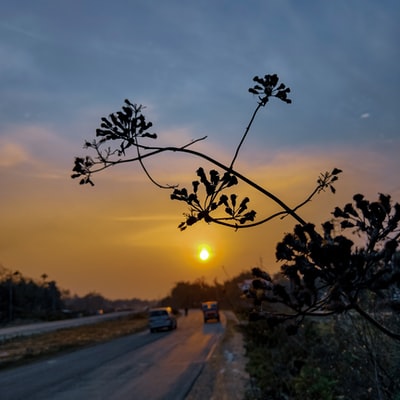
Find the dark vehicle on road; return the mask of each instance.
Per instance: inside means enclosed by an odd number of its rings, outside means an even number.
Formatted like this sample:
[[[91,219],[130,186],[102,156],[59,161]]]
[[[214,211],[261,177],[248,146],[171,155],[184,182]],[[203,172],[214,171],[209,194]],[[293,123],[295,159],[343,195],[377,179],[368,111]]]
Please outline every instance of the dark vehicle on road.
[[[177,328],[177,320],[173,312],[171,307],[160,307],[158,308],[154,308],[149,310],[149,328],[151,333],[152,333],[161,329],[165,329],[172,330]]]
[[[220,320],[219,310],[219,306],[217,301],[206,301],[201,304],[201,308],[203,313],[204,321],[204,323],[206,323],[210,320],[215,320],[219,322]]]

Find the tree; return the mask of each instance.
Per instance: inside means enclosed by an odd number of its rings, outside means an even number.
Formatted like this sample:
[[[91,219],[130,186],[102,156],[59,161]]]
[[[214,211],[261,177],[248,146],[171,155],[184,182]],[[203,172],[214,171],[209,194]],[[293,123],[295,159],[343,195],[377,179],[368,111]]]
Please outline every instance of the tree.
[[[387,301],[390,297],[393,288],[398,288],[400,281],[400,265],[397,250],[400,234],[399,224],[400,218],[400,204],[393,204],[389,195],[380,194],[377,201],[369,202],[360,193],[353,197],[354,204],[348,203],[342,208],[336,207],[332,213],[343,232],[350,230],[358,237],[359,246],[343,234],[335,234],[335,225],[330,220],[322,224],[322,233],[318,233],[313,224],[296,225],[293,233],[286,235],[276,248],[276,258],[285,262],[280,269],[291,285],[287,287],[281,283],[273,283],[266,273],[257,268],[253,269],[255,288],[261,288],[261,292],[254,293],[259,303],[263,301],[284,303],[290,311],[283,317],[293,317],[295,323],[289,327],[294,333],[305,316],[327,316],[344,312],[354,311],[391,338],[400,340],[400,335],[385,327],[391,322],[381,310],[388,306]]]
[[[383,328],[371,315],[363,311],[361,295],[365,288],[372,293],[379,293],[373,287],[378,281],[382,292],[398,279],[394,272],[389,279],[387,269],[393,267],[390,258],[400,239],[396,234],[399,211],[396,203],[393,216],[389,197],[382,196],[379,202],[365,204],[365,200],[359,198],[361,216],[347,206],[340,214],[338,208],[335,216],[342,219],[344,229],[350,228],[344,221],[350,223],[349,218],[359,219],[359,229],[363,232],[365,221],[370,216],[373,230],[381,227],[380,236],[367,245],[367,251],[360,255],[358,250],[352,251],[352,242],[341,235],[332,235],[333,224],[324,224],[322,234],[318,234],[314,226],[300,217],[299,210],[315,196],[328,189],[335,194],[334,184],[342,171],[337,168],[319,175],[314,189],[296,206],[290,207],[280,198],[235,170],[235,162],[259,111],[267,105],[271,99],[278,99],[288,104],[290,89],[274,74],[252,78],[255,83],[249,90],[257,99],[257,104],[229,165],[193,149],[196,143],[207,138],[202,137],[181,146],[158,146],[148,144],[157,139],[157,134],[149,130],[154,125],[147,121],[143,113],[144,107],[126,100],[121,110],[102,118],[100,127],[96,131],[96,139],[85,142],[84,147],[94,152],[94,156],[75,157],[72,178],[80,180],[80,184],[94,185],[93,175],[118,164],[138,162],[151,182],[160,188],[170,190],[172,199],[185,203],[189,208],[178,228],[184,230],[198,222],[214,223],[238,230],[263,224],[276,218],[292,217],[297,224],[293,235],[287,235],[277,249],[277,258],[288,262],[282,266],[282,271],[291,286],[287,288],[279,283],[274,284],[268,274],[256,268],[253,272],[255,277],[247,294],[255,299],[256,305],[263,301],[279,301],[289,307],[290,311],[285,317],[298,321],[293,330],[306,315],[326,315],[352,308],[377,327]],[[162,185],[153,176],[145,165],[145,160],[162,153],[184,153],[204,160],[218,168],[206,172],[202,166],[198,168],[190,189],[180,188],[176,184]],[[249,208],[250,197],[239,198],[232,190],[240,182],[246,184],[280,207],[278,212],[256,219],[257,213]],[[379,260],[375,253],[382,244],[384,254]],[[346,284],[347,274],[353,278]],[[387,238],[389,244],[383,244]],[[365,261],[362,268],[362,256]],[[400,338],[393,333],[392,337]]]
[[[0,321],[4,321],[23,318],[29,318],[54,319],[63,307],[63,303],[61,299],[61,294],[55,281],[46,282],[42,275],[42,281],[36,282],[32,279],[24,277],[19,271],[12,271],[0,265]]]

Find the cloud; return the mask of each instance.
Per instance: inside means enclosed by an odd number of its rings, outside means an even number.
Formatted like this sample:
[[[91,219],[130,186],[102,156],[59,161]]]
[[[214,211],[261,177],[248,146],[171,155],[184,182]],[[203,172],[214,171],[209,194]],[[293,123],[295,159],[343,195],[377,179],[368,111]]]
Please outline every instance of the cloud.
[[[27,176],[47,179],[52,178],[59,178],[67,175],[72,167],[73,157],[73,147],[66,138],[60,137],[55,131],[48,127],[40,125],[25,125],[21,124],[10,127],[4,127],[0,133],[0,167],[4,169],[9,169],[13,172],[17,173],[19,167],[23,168],[21,170]]]
[[[4,143],[5,142],[0,140],[0,167],[12,167],[19,164],[26,163],[30,161],[30,156],[28,152],[20,145],[15,143],[8,142]]]
[[[366,119],[370,117],[370,113],[364,113],[360,115],[361,120],[362,119]]]
[[[3,22],[1,23],[0,24],[0,28],[7,32],[10,32],[14,34],[17,34],[25,36],[35,40],[44,41],[49,41],[49,37],[41,34],[36,31],[29,29],[19,27],[17,24],[11,24]]]

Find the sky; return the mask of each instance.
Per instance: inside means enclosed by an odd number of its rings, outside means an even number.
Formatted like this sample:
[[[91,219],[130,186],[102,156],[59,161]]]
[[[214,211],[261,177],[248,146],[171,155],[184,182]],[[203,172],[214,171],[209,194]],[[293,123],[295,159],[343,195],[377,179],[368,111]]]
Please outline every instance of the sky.
[[[400,201],[400,146],[399,71],[400,3],[396,0],[344,0],[328,1],[306,0],[195,0],[58,0],[3,0],[0,21],[0,266],[38,280],[44,273],[62,289],[81,296],[95,291],[110,299],[134,298],[153,299],[166,297],[176,282],[200,279],[223,282],[257,265],[273,273],[280,269],[275,257],[275,245],[296,223],[289,217],[251,229],[233,230],[211,224],[197,224],[182,232],[177,228],[187,210],[183,203],[168,200],[171,192],[154,187],[136,164],[118,165],[94,177],[95,187],[83,186],[71,178],[74,157],[89,154],[82,144],[93,139],[103,117],[122,108],[125,99],[146,106],[144,113],[158,135],[160,144],[180,146],[202,136],[208,137],[192,147],[228,165],[258,102],[248,91],[254,76],[276,73],[291,90],[292,105],[272,100],[258,115],[235,164],[236,170],[272,192],[292,207],[299,203],[313,190],[319,174],[337,167],[343,170],[334,193],[324,192],[300,210],[301,217],[317,225],[329,219],[334,208],[350,202],[353,195],[360,192],[373,202],[379,193],[390,194],[394,201]],[[215,168],[202,160],[170,153],[148,161],[147,167],[161,183],[190,187],[198,167]],[[241,183],[237,192],[248,196],[260,219],[276,208],[267,200]],[[197,255],[202,244],[209,246],[211,257],[202,262]]]

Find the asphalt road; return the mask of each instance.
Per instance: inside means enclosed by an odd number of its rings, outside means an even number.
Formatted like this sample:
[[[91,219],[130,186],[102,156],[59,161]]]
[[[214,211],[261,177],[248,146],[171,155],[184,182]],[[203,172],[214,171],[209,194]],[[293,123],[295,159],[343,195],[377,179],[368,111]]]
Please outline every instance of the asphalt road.
[[[192,309],[187,317],[183,316],[178,320],[178,329],[170,332],[161,332],[152,334],[146,331],[87,348],[38,362],[0,372],[0,400],[89,400],[180,400],[186,397],[225,328],[225,317],[221,314],[221,323],[212,323],[204,324],[201,312]]]

